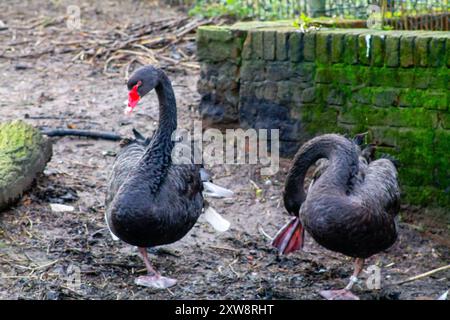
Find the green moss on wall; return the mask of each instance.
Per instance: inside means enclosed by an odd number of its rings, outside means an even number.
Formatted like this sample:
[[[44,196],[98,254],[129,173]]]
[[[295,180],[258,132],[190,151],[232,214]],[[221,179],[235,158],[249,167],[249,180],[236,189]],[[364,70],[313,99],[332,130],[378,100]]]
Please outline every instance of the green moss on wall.
[[[238,100],[242,97],[263,99],[271,105],[291,108],[291,118],[300,120],[299,142],[318,134],[332,132],[348,133],[369,132],[368,140],[378,145],[378,154],[384,152],[394,155],[400,162],[399,175],[405,201],[416,204],[436,204],[449,207],[450,183],[450,135],[450,35],[443,33],[422,32],[380,31],[363,29],[343,30],[322,29],[318,32],[301,33],[285,24],[266,25],[262,23],[250,24],[241,23],[222,33],[213,28],[199,36],[199,59],[207,63],[212,60],[229,59],[244,59],[239,66],[240,90]],[[244,33],[235,44],[234,35],[238,29]]]

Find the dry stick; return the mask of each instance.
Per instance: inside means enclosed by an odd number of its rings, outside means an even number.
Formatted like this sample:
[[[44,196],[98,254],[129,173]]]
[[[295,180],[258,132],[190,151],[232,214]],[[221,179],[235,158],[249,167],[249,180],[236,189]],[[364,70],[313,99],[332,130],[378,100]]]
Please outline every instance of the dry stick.
[[[51,49],[47,49],[40,52],[31,53],[19,55],[14,56],[1,54],[0,57],[1,58],[9,59],[26,58],[35,58],[41,56],[45,54],[52,53],[54,52],[54,49],[52,47]]]
[[[122,136],[111,132],[98,132],[86,130],[66,129],[41,129],[42,134],[49,136],[76,136],[92,138],[108,140],[117,141],[122,140]]]
[[[33,29],[42,25],[44,25],[44,27],[46,27],[63,22],[66,18],[67,20],[67,16],[60,16],[62,17],[57,17],[50,20],[44,18],[30,25],[26,26],[17,26],[13,27],[14,29],[21,30],[28,30]]]
[[[394,283],[394,285],[400,285],[409,282],[417,280],[431,275],[435,273],[449,269],[450,269],[450,263],[449,265],[443,266],[432,270],[415,276],[409,278],[405,280]]]

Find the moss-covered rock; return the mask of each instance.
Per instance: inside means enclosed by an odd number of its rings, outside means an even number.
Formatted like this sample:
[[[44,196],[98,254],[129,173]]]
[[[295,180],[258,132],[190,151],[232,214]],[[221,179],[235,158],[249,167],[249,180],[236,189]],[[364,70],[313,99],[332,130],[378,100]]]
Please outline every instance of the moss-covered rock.
[[[51,159],[52,149],[50,140],[42,136],[38,130],[26,123],[21,121],[13,121],[0,124],[0,209],[5,208],[19,198],[26,189],[30,187],[35,178],[38,173],[43,171],[47,162]]]

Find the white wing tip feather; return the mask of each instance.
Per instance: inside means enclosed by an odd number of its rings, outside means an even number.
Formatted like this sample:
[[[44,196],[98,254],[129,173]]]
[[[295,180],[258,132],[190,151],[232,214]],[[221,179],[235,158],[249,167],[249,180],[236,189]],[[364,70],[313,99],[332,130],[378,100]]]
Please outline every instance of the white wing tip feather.
[[[214,209],[210,206],[205,210],[204,216],[207,222],[210,223],[213,228],[219,232],[223,232],[227,231],[230,227],[230,222],[225,219]]]
[[[234,192],[228,189],[219,186],[207,181],[206,180],[203,184],[205,190],[203,193],[204,195],[219,198],[228,198],[233,196]]]

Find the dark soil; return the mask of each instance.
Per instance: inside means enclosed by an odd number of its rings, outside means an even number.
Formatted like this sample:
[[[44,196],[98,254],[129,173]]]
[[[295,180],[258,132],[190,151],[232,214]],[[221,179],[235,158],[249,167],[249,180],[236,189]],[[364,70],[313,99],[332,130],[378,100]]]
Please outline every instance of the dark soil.
[[[260,176],[258,167],[247,165],[224,165],[211,168],[215,182],[236,192],[232,200],[211,200],[212,205],[232,223],[231,230],[219,235],[201,218],[189,234],[177,243],[151,250],[153,263],[165,274],[180,280],[174,288],[160,291],[137,286],[133,282],[135,277],[144,273],[144,265],[135,248],[121,242],[114,242],[105,228],[104,217],[104,202],[107,174],[119,147],[117,142],[68,137],[54,138],[54,155],[46,170],[33,187],[16,206],[0,214],[0,299],[319,299],[318,290],[344,287],[352,271],[352,262],[349,258],[323,249],[307,236],[305,250],[289,256],[279,257],[261,230],[272,236],[289,218],[283,209],[281,191],[290,159],[282,159],[280,172],[269,180]],[[108,76],[102,73],[102,64],[73,61],[74,52],[61,53],[28,58],[0,59],[0,120],[22,119],[36,126],[73,128],[116,132],[128,137],[133,127],[149,135],[154,130],[158,116],[156,95],[149,94],[130,119],[122,114],[127,92],[123,74]],[[375,265],[381,267],[381,290],[368,290],[365,283],[368,274],[363,274],[354,291],[364,299],[435,299],[449,288],[449,269],[400,286],[393,283],[448,264],[450,260],[448,221],[433,218],[427,209],[403,207],[398,242],[388,251],[368,259],[366,266]],[[0,18],[10,29],[0,31],[0,55],[9,42],[30,41],[26,46],[16,46],[14,54],[21,55],[32,46],[44,46],[46,27],[41,26],[16,32],[13,26],[22,25],[34,18],[63,15],[66,9],[65,1],[10,1],[0,2]],[[83,27],[103,30],[128,21],[144,23],[153,19],[184,14],[176,9],[152,6],[150,1],[131,1],[94,1],[82,9]],[[194,120],[200,120],[196,110],[199,100],[196,88],[199,72],[175,67],[168,75],[172,79],[178,103],[180,127],[190,128]],[[48,203],[60,203],[73,206],[74,212],[52,212]],[[73,285],[79,270],[81,286]],[[263,191],[257,193],[251,180]]]

